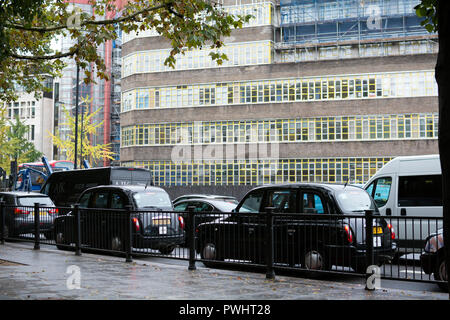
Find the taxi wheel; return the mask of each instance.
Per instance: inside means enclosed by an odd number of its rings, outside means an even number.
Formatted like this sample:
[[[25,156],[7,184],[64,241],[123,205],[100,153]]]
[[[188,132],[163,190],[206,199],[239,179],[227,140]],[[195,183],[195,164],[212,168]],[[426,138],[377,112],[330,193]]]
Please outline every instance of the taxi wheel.
[[[438,283],[438,285],[443,291],[448,292],[448,273],[446,272],[445,259],[443,255],[440,255],[438,262],[436,266],[436,270],[434,272],[434,278],[439,281],[445,281],[443,282]]]
[[[167,245],[169,246],[164,246],[159,249],[160,253],[166,255],[171,254],[175,248],[175,246],[171,245]]]
[[[212,242],[206,242],[203,247],[201,251],[201,256],[202,260],[214,260],[212,261],[206,261],[202,261],[204,265],[208,267],[212,267],[216,264],[213,261],[215,261],[220,260],[217,250],[216,244]]]
[[[109,249],[113,251],[125,251],[125,244],[121,237],[117,235],[113,235],[110,240],[110,244]]]
[[[317,249],[308,249],[304,252],[301,263],[303,267],[304,268],[308,270],[320,271],[321,270],[327,270],[329,269],[328,265],[327,258],[323,252],[323,250]]]

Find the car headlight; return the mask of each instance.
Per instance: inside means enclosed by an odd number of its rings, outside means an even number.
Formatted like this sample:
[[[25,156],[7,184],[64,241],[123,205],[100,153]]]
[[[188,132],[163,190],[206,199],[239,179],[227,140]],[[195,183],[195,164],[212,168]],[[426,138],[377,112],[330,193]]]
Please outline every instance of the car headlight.
[[[435,253],[444,246],[443,235],[442,233],[438,233],[440,234],[431,235],[431,236],[427,238],[424,250],[429,253]]]

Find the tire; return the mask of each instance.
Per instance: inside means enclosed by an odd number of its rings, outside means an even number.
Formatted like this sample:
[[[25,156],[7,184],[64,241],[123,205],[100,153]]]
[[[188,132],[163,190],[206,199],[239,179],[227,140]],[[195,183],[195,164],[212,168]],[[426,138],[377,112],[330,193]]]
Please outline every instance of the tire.
[[[166,255],[168,255],[172,253],[175,248],[175,246],[173,245],[167,245],[169,246],[164,246],[159,248],[160,253]]]
[[[313,277],[317,277],[321,274],[313,271],[324,271],[330,269],[327,257],[321,249],[308,249],[302,254],[301,261],[302,268],[309,271],[309,276]]]
[[[202,260],[216,260],[214,261],[220,260],[217,250],[216,244],[212,242],[206,242],[202,248],[200,253],[201,257]],[[204,265],[208,267],[214,267],[216,264],[213,262],[206,261],[202,261]]]
[[[125,250],[125,244],[121,236],[115,235],[110,238],[108,249],[114,251],[119,251],[124,252]]]
[[[9,238],[9,229],[7,225],[4,225],[3,232],[3,237],[5,240]]]
[[[448,272],[446,272],[445,263],[445,259],[443,255],[440,255],[437,265],[436,265],[434,273],[433,273],[435,280],[441,281],[445,281],[443,282],[438,283],[438,285],[443,291],[448,292]]]
[[[67,244],[65,237],[64,238],[64,233],[60,232],[56,234],[55,233],[55,238],[56,246],[58,250],[63,250],[68,251],[72,249],[68,247],[65,246],[70,244],[68,242]]]

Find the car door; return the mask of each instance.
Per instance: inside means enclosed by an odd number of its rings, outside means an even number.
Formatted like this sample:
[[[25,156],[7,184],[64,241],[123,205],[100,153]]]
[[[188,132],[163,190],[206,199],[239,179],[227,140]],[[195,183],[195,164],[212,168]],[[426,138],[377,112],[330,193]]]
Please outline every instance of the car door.
[[[274,258],[274,261],[288,263],[291,256],[296,229],[292,227],[293,214],[298,212],[297,207],[297,189],[292,189],[281,188],[279,189],[272,189],[267,191],[265,207],[272,207],[275,215],[273,221]],[[258,222],[258,228],[254,238],[255,244],[260,250],[259,254],[263,256],[265,255],[264,248],[265,248],[266,226],[266,220]]]
[[[101,189],[93,192],[89,202],[89,208],[86,212],[84,224],[85,222],[86,237],[90,245],[95,248],[105,248],[109,242],[112,223],[108,217],[109,200],[110,192],[107,190],[101,190]]]
[[[255,190],[247,195],[236,209],[236,214],[232,214],[230,219],[232,224],[228,225],[230,239],[235,239],[234,242],[228,243],[228,247],[233,250],[229,250],[237,259],[248,260],[255,262],[262,262],[264,256],[263,251],[264,243],[260,242],[263,237],[262,232],[265,223],[264,219],[265,215],[261,213],[263,206],[264,194],[264,190]]]

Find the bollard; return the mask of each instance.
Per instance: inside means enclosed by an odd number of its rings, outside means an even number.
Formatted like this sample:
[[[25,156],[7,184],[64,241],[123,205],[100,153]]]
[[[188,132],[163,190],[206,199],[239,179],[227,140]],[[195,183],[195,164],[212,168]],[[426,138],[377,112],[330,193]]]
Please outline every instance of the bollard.
[[[275,274],[273,265],[274,261],[274,253],[273,230],[273,212],[275,208],[271,207],[267,207],[266,209],[265,207],[266,217],[266,260],[267,266],[266,275],[266,279],[275,279]]]
[[[196,270],[195,259],[196,252],[195,249],[195,236],[196,238],[195,231],[195,211],[194,213],[195,206],[188,206],[187,211],[188,209],[189,226],[187,232],[188,230],[188,236],[187,234],[188,239],[189,249],[189,265],[188,270]]]
[[[132,209],[131,205],[126,205],[125,207],[126,211],[125,212],[126,222],[127,222],[125,226],[125,238],[126,236],[125,243],[126,247],[125,250],[126,258],[126,262],[132,262],[132,254],[131,256],[132,250],[132,241],[133,243],[132,234]]]
[[[75,221],[74,222],[74,227],[75,245],[75,255],[80,256],[81,256],[81,229],[80,216],[79,203],[75,204],[73,209]]]
[[[3,244],[4,244],[5,237],[4,233],[5,229],[5,203],[6,202],[0,201],[0,243]]]
[[[40,210],[39,203],[34,203],[34,240],[35,238],[34,246],[34,250],[39,250],[40,248]]]
[[[373,290],[375,289],[367,285],[369,284],[369,283],[373,274],[372,272],[368,272],[370,266],[372,266],[374,261],[373,256],[373,211],[371,210],[366,210],[365,213],[365,221],[366,225],[365,229],[366,239],[365,244],[366,242],[366,272],[365,270],[366,276],[366,285],[365,289],[368,290]]]

